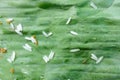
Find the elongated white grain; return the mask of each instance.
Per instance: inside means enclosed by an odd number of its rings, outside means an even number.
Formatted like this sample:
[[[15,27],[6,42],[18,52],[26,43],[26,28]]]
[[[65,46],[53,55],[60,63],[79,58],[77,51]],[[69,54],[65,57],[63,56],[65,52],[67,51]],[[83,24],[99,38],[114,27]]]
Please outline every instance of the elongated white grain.
[[[72,18],[70,17],[69,17],[66,23],[67,24],[69,24]]]
[[[25,39],[30,41],[35,44],[37,43],[36,37],[35,39],[32,35],[32,37],[25,37]]]
[[[23,29],[23,28],[22,24],[18,24],[16,27],[16,28],[18,31],[22,31]]]
[[[23,47],[25,50],[32,51],[32,47],[28,44],[24,44],[26,45],[23,45]]]
[[[15,30],[16,33],[20,35],[24,35],[23,34],[21,31]]]
[[[23,46],[24,49],[29,51],[33,51],[31,49],[26,47],[27,46]]]
[[[91,59],[92,59],[96,61],[98,60],[97,56],[95,54],[91,54]]]
[[[8,62],[12,63],[15,59],[16,54],[14,50],[11,55],[7,60]]]
[[[49,60],[49,58],[45,55],[44,57],[43,55],[43,60],[47,63]]]
[[[42,31],[42,34],[46,37],[48,37],[52,35],[54,33],[51,32],[47,33],[44,31]]]
[[[100,63],[103,59],[105,57],[102,56],[99,58],[98,59],[96,62],[96,64]]]
[[[71,34],[74,35],[78,35],[78,33],[74,31],[70,31]]]
[[[44,31],[42,31],[43,35],[46,37],[48,37],[48,34]]]
[[[52,51],[51,51],[48,58],[51,59],[53,59],[55,53]]]
[[[28,44],[25,44],[26,47],[30,48],[32,47]]]
[[[91,1],[90,4],[91,7],[95,9],[99,9],[98,8],[95,4],[95,3]]]
[[[80,49],[71,49],[70,52],[72,52],[72,53],[80,51]]]
[[[23,29],[22,24],[18,24],[15,29],[15,32],[20,35],[23,35],[22,31]]]
[[[48,33],[48,37],[52,35],[54,33],[50,32]]]
[[[26,40],[30,40],[31,42],[31,37],[25,37]]]

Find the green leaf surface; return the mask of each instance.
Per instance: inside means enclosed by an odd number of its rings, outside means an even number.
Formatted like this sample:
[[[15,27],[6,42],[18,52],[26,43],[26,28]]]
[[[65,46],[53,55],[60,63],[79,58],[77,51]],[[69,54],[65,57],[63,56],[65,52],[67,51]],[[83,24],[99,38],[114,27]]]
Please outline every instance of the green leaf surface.
[[[120,34],[119,36],[120,30],[120,2],[119,0],[6,0],[0,0],[0,20],[3,24],[0,27],[0,48],[6,47],[8,52],[4,54],[0,54],[0,80],[120,80],[120,52]],[[14,31],[10,29],[10,25],[6,23],[6,18],[14,18],[14,24],[16,25],[20,23],[23,24],[23,36],[18,35]],[[37,46],[30,42],[24,39],[27,36],[31,36],[36,35],[39,45]],[[104,56],[104,59],[98,64],[94,63],[96,62],[90,58],[91,54],[95,54],[98,56]],[[55,52],[54,58],[47,63],[44,62],[43,57],[45,55],[49,55],[51,50]],[[8,63],[7,58],[12,54],[12,50],[16,52],[16,57],[14,63]],[[26,51],[21,47],[26,43],[31,45],[33,49],[32,52]],[[42,31],[51,32],[54,34],[46,38],[42,33]],[[70,49],[76,49],[80,49],[80,51],[75,53],[70,53]],[[99,8],[96,9],[92,8],[90,5],[91,1]],[[76,36],[70,34],[70,31],[74,31],[79,34]],[[73,17],[70,22],[67,26],[66,22],[69,17]],[[14,68],[15,71],[13,75],[10,71],[11,68]],[[86,61],[86,63],[82,62]]]

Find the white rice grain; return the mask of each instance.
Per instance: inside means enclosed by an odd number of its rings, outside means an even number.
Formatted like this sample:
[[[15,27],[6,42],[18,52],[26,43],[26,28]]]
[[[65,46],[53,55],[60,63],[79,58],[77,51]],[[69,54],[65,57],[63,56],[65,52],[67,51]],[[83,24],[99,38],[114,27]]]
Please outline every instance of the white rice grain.
[[[31,52],[32,51],[32,47],[28,44],[23,45],[23,48],[26,50]]]
[[[78,33],[74,31],[70,31],[71,34],[74,35],[78,35]]]
[[[69,17],[66,23],[67,24],[69,24],[72,18],[70,17]]]
[[[51,32],[47,33],[44,31],[42,31],[42,34],[46,37],[48,37],[52,35],[54,33]]]
[[[49,58],[45,55],[44,57],[43,55],[43,60],[47,63],[49,60]]]
[[[51,59],[53,59],[55,53],[52,51],[51,51],[48,58]]]
[[[70,52],[72,53],[80,51],[80,49],[71,49]]]
[[[23,28],[22,24],[18,24],[16,27],[15,32],[20,35],[24,35],[22,34]]]
[[[52,35],[54,33],[50,32],[48,33],[48,37]]]
[[[105,57],[101,56],[96,62],[96,64],[100,63],[103,59]]]
[[[11,55],[7,60],[8,62],[12,63],[15,59],[16,54],[14,50]]]
[[[96,62],[98,59],[98,58],[95,54],[91,54],[91,59],[95,60]]]
[[[91,1],[90,4],[91,7],[95,9],[99,9],[98,8],[95,4],[95,3]]]
[[[31,42],[31,37],[25,37],[26,40],[30,40]]]

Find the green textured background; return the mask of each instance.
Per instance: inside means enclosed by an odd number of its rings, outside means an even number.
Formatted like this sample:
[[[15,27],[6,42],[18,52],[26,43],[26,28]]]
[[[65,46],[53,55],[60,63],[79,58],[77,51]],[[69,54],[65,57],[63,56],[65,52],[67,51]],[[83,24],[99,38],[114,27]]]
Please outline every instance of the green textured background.
[[[0,0],[0,19],[3,23],[3,25],[0,25],[0,47],[6,47],[9,51],[5,54],[0,54],[0,80],[57,80],[111,80],[120,80],[120,23],[120,0],[92,0],[97,5],[98,9],[96,10],[89,6],[90,0]],[[14,18],[14,24],[22,23],[24,27],[23,30],[24,35],[20,36],[15,33],[9,29],[9,25],[4,21],[10,17]],[[46,64],[42,58],[44,55],[49,54],[50,50],[52,50],[55,52],[55,56],[53,60]],[[30,36],[32,35],[36,35],[40,45],[36,46],[23,38],[26,36]],[[104,56],[104,60],[99,64],[95,64],[95,61],[90,59],[90,54],[93,53],[99,56]],[[15,61],[11,64],[6,60],[11,54],[13,50],[16,51],[16,57]],[[23,49],[22,47],[25,43],[29,43],[33,47],[33,51],[29,52]],[[51,31],[53,34],[51,37],[47,38],[42,35],[43,30],[47,32]],[[75,53],[70,53],[69,50],[73,48],[78,48],[82,51]],[[79,33],[79,36],[74,36],[69,33],[70,29]],[[70,16],[72,19],[69,25],[64,24]],[[15,70],[15,74],[11,74],[9,70],[12,68],[16,69]],[[88,60],[86,64],[81,63],[86,59]]]

